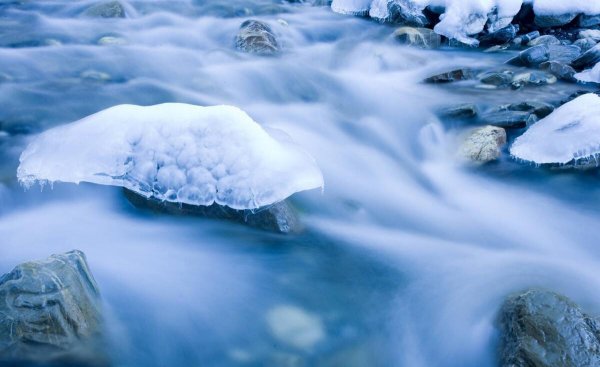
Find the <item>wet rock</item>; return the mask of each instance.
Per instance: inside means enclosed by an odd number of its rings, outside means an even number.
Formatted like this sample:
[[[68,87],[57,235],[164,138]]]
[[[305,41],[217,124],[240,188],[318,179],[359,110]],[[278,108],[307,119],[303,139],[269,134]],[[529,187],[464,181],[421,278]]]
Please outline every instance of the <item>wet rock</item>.
[[[578,38],[583,39],[591,39],[595,41],[596,42],[600,42],[600,30],[596,29],[585,29],[587,30],[583,30],[578,33]]]
[[[502,367],[590,367],[600,365],[600,330],[598,322],[587,315],[574,303],[567,298],[552,292],[541,290],[530,290],[521,294],[510,296],[503,305],[499,313],[498,322],[500,333],[500,359]]]
[[[462,68],[428,77],[425,80],[426,83],[448,83],[458,81],[467,80],[473,78],[473,73],[470,69]]]
[[[483,35],[480,39],[480,44],[483,46],[487,46],[497,44],[503,44],[509,42],[515,38],[519,30],[519,25],[511,24],[494,32]]]
[[[108,366],[105,354],[101,350],[101,317],[98,287],[88,267],[84,254],[78,250],[59,255],[53,255],[45,260],[23,263],[0,278],[0,365],[49,364],[76,366]]]
[[[522,44],[528,44],[533,40],[541,36],[539,31],[532,31],[520,37],[522,41],[521,45]]]
[[[535,14],[535,23],[538,27],[543,28],[547,28],[558,27],[566,25],[572,22],[576,18],[578,14],[549,15],[539,15]]]
[[[495,72],[488,72],[483,74],[479,76],[481,83],[493,85],[500,87],[508,86],[512,83],[514,75],[512,71],[506,70],[505,71]]]
[[[262,55],[272,55],[276,54],[280,51],[280,47],[276,37],[271,28],[265,23],[254,20],[247,20],[241,24],[240,30],[235,39],[236,48],[244,52]]]
[[[438,112],[438,116],[443,118],[454,119],[465,119],[472,118],[476,117],[478,113],[478,109],[476,105],[469,103],[468,103],[447,107],[442,109]]]
[[[528,102],[523,102],[504,105],[498,107],[498,111],[514,111],[529,112],[535,114],[537,118],[541,119],[551,114],[554,110],[554,106],[548,103],[533,101]]]
[[[542,70],[550,73],[556,77],[560,80],[571,82],[576,82],[574,76],[576,72],[572,67],[567,64],[555,61],[550,61],[542,63],[539,67]]]
[[[540,86],[557,83],[557,78],[552,74],[540,71],[533,71],[515,75],[512,81],[511,88],[518,89],[528,85],[533,86]]]
[[[459,154],[463,159],[479,163],[486,163],[497,160],[501,155],[502,147],[506,144],[507,140],[506,132],[503,128],[494,126],[485,126],[474,130],[467,136],[467,137],[460,147]]]
[[[600,25],[600,15],[587,15],[583,14],[579,16],[578,24],[581,28],[582,27],[586,28],[595,26]]]
[[[417,27],[424,27],[429,24],[428,18],[424,15],[422,6],[418,5],[412,0],[375,0],[371,5],[371,9],[368,14],[373,18],[383,22],[398,24],[402,24]]]
[[[203,206],[163,201],[153,198],[147,198],[127,189],[123,189],[124,194],[128,201],[136,207],[140,209],[145,209],[154,212],[180,216],[188,216],[227,220],[247,225],[259,229],[277,233],[285,234],[298,233],[302,231],[302,227],[296,211],[286,200],[282,201],[267,207],[260,208],[255,210],[238,210],[216,204],[208,206]]]
[[[534,67],[550,59],[550,51],[548,45],[539,45],[527,49],[521,52],[515,57],[506,62],[511,65],[520,66]]]
[[[481,116],[481,121],[487,125],[506,128],[523,128],[529,126],[538,121],[537,117],[534,113],[518,111],[500,110],[493,110],[487,112]]]
[[[581,50],[578,46],[572,45],[549,45],[549,51],[550,61],[553,61],[565,63],[570,63],[581,55]]]
[[[515,37],[517,32],[519,31],[519,24],[512,24],[513,17],[500,16],[498,11],[498,7],[494,7],[491,12],[488,13],[487,17],[487,21],[486,28],[489,33],[495,33],[503,30],[512,34],[514,30],[514,35],[509,40]]]
[[[530,41],[529,41],[527,45],[531,47],[539,45],[559,45],[562,43],[559,39],[552,35],[545,35],[534,38]]]
[[[85,10],[84,15],[92,17],[109,18],[126,18],[126,12],[123,6],[120,2],[116,1],[108,1],[110,2],[99,3],[92,6]]]
[[[313,349],[317,344],[325,339],[325,330],[319,317],[298,307],[289,305],[280,305],[269,310],[266,316],[267,323],[272,336],[279,342],[283,344],[297,349],[309,351]]]
[[[590,49],[574,60],[571,64],[576,70],[582,70],[591,67],[595,66],[596,63],[600,62],[600,44]]]
[[[582,39],[579,39],[575,41],[573,45],[580,47],[581,51],[585,52],[589,50],[594,47],[597,43],[597,42],[590,38],[586,38]]]
[[[426,28],[401,27],[394,32],[393,37],[400,43],[418,47],[426,49],[433,49],[441,47],[442,41],[441,36],[431,30]]]

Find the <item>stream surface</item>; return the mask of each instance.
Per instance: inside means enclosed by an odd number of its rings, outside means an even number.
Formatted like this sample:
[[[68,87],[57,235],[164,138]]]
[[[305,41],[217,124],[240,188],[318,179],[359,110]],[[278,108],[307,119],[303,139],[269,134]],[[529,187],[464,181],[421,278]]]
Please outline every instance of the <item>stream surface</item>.
[[[600,314],[599,179],[597,172],[559,172],[522,165],[505,156],[498,163],[476,169],[458,164],[454,154],[460,123],[442,123],[433,112],[443,106],[467,102],[490,105],[530,100],[557,101],[579,88],[563,83],[519,90],[481,90],[466,84],[439,87],[420,83],[425,77],[461,66],[488,69],[499,67],[513,55],[449,49],[426,51],[399,45],[389,38],[394,29],[368,20],[334,14],[329,8],[264,0],[208,1],[129,1],[127,19],[96,19],[79,15],[92,1],[0,1],[0,274],[25,261],[77,248],[85,252],[102,294],[113,366],[338,366],[477,367],[497,365],[495,316],[506,295],[530,287],[545,287],[571,297],[592,315]],[[243,109],[262,125],[283,130],[315,157],[324,174],[325,189],[297,194],[292,198],[307,229],[301,236],[279,236],[227,222],[151,214],[134,209],[117,188],[56,183],[53,187],[22,189],[15,178],[19,155],[35,134],[120,103],[153,104],[179,101],[201,105],[231,104]],[[261,57],[235,51],[234,38],[242,21],[251,18],[269,22],[285,48],[279,57]],[[279,325],[294,324],[282,309],[309,316],[309,330],[294,331],[295,342],[273,330],[273,316]],[[97,42],[105,36],[119,38],[118,44],[102,45]]]

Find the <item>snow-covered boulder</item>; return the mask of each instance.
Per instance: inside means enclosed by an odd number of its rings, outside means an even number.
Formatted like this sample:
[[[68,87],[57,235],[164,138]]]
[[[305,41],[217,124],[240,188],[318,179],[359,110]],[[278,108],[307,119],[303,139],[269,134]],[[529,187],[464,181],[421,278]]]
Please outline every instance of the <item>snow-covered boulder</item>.
[[[382,22],[397,23],[419,27],[423,27],[429,23],[422,11],[425,9],[424,0],[374,0],[371,4],[369,16]]]
[[[122,186],[142,196],[169,202],[208,206],[214,203],[239,210],[260,208],[282,201],[296,192],[322,187],[324,178],[312,157],[294,144],[281,132],[271,135],[239,108],[228,106],[203,107],[175,102],[151,106],[119,105],[94,114],[76,122],[51,129],[39,135],[22,153],[17,174],[20,181],[26,188],[36,182],[88,182],[105,185]]]
[[[527,130],[523,135],[517,138],[510,148],[511,156],[521,160],[546,165],[572,165],[582,167],[597,166],[596,158],[600,152],[600,97],[595,94],[589,93],[581,96],[565,104]]]

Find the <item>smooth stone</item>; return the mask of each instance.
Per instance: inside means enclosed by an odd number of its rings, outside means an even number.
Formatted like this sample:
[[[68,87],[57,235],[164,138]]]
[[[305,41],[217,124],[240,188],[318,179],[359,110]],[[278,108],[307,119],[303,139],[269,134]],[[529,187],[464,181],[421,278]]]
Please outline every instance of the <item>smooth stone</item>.
[[[572,22],[576,18],[578,14],[551,15],[537,15],[536,13],[534,23],[541,28],[547,28],[558,27],[563,26]]]
[[[254,210],[238,210],[216,204],[208,206],[193,205],[163,201],[153,198],[146,198],[130,190],[124,188],[123,191],[127,200],[137,208],[142,209],[146,209],[155,212],[179,216],[187,216],[226,220],[244,224],[254,228],[281,234],[290,234],[302,232],[302,226],[297,213],[295,209],[285,200],[272,205]]]
[[[559,39],[552,35],[544,35],[535,38],[528,42],[527,46],[531,47],[539,45],[559,45],[562,43]]]
[[[581,70],[592,67],[596,65],[596,63],[600,62],[600,43],[590,49],[574,60],[571,64],[576,70]]]
[[[293,305],[280,305],[270,309],[267,313],[266,318],[267,324],[272,335],[277,341],[288,346],[301,350],[310,351],[319,343],[325,339],[326,333],[321,320],[318,316]]]
[[[429,21],[425,15],[423,14],[422,7],[418,5],[412,0],[379,0],[382,1],[387,2],[387,12],[388,16],[385,18],[375,18],[382,22],[418,27],[424,27],[428,25]]]
[[[117,1],[110,1],[93,5],[85,10],[84,15],[92,17],[109,18],[126,18],[126,13],[125,9],[121,3]]]
[[[425,80],[426,83],[447,83],[471,79],[473,77],[473,73],[470,69],[462,68],[428,77]]]
[[[581,51],[585,52],[589,50],[595,46],[598,42],[594,41],[595,40],[588,38],[584,38],[586,39],[580,39],[576,40],[573,44],[576,46],[580,47]]]
[[[254,20],[247,20],[241,24],[240,29],[235,39],[236,48],[241,51],[261,55],[273,55],[280,52],[280,47],[276,37],[269,25],[260,21]]]
[[[514,74],[512,71],[507,70],[499,72],[489,72],[479,75],[480,81],[481,83],[493,85],[501,87],[504,86],[508,86],[512,83]]]
[[[430,29],[426,28],[401,27],[393,33],[394,39],[403,44],[414,46],[426,49],[433,49],[438,48],[442,45],[442,40],[441,36]]]
[[[534,86],[541,86],[549,84],[553,84],[557,82],[557,77],[549,73],[544,72],[540,71],[534,71],[530,72],[527,72],[515,75],[512,82],[511,86],[516,89],[529,85]]]
[[[561,295],[546,290],[530,290],[523,293],[508,297],[502,306],[497,321],[500,333],[500,345],[499,354],[501,367],[587,367],[600,366],[600,329],[598,321],[585,314],[573,301]]]
[[[600,42],[600,30],[596,29],[585,29],[587,30],[583,30],[578,33],[578,38],[583,39],[588,39],[588,38],[593,40],[597,43],[598,42]]]
[[[538,121],[538,119],[536,115],[530,112],[514,111],[490,111],[492,112],[487,112],[481,116],[481,120],[484,124],[489,125],[506,128],[523,128],[529,126]]]
[[[519,30],[519,25],[511,24],[494,32],[486,34],[480,37],[480,44],[483,46],[487,46],[497,44],[504,44],[509,42],[515,38]]]
[[[537,66],[543,62],[550,60],[550,51],[548,45],[539,45],[527,49],[521,52],[515,57],[506,62],[511,65],[520,66],[526,66],[528,67]]]
[[[494,126],[485,126],[474,130],[466,137],[459,150],[459,154],[462,158],[473,162],[482,163],[488,163],[496,160],[501,156],[502,148],[507,143],[507,137],[506,132],[503,128]]]
[[[581,55],[581,50],[578,46],[572,45],[549,45],[549,53],[550,61],[555,61],[565,63],[570,63]]]
[[[473,118],[478,115],[478,109],[476,105],[469,103],[462,104],[448,107],[442,109],[438,111],[438,116],[443,118],[454,119],[463,119]]]
[[[84,253],[76,250],[58,255],[53,255],[44,260],[28,262],[17,266],[11,272],[0,277],[0,365],[19,365],[44,364],[78,366],[108,366],[107,358],[102,347],[102,320],[98,287],[90,271]]]
[[[550,104],[542,102],[532,101],[530,102],[523,102],[504,105],[497,107],[499,111],[505,110],[506,111],[514,111],[529,112],[534,114],[540,119],[544,118],[550,114],[554,111],[554,106]]]
[[[579,18],[578,23],[580,27],[584,27],[585,28],[600,25],[600,15],[589,15],[582,14]]]
[[[539,67],[542,70],[550,73],[556,77],[560,80],[571,82],[576,81],[574,77],[576,71],[572,67],[567,64],[555,61],[550,61],[542,63]]]
[[[527,44],[533,40],[541,36],[539,31],[536,30],[528,33],[522,36],[521,37],[522,41],[521,44]]]

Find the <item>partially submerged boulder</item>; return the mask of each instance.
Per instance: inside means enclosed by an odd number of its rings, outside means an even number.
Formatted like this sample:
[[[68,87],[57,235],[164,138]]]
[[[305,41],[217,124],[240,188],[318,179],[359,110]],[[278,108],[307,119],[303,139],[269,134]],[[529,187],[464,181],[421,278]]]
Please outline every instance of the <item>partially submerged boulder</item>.
[[[255,20],[247,20],[241,24],[240,29],[235,39],[236,48],[244,52],[262,55],[273,55],[278,53],[281,49],[278,41],[274,33],[269,25],[263,22]]]
[[[588,168],[597,167],[598,163],[596,159],[600,151],[600,97],[591,93],[580,96],[560,107],[548,116],[535,124],[522,135],[515,140],[510,149],[511,155],[517,159],[541,165],[562,166],[574,166],[580,168]]]
[[[429,77],[424,80],[427,83],[432,83],[436,84],[443,83],[447,83],[466,80],[473,78],[474,74],[472,70],[467,68],[461,68],[439,74]]]
[[[459,154],[463,159],[479,163],[486,163],[497,160],[501,156],[502,147],[506,144],[507,138],[506,131],[502,128],[494,126],[485,126],[472,130],[460,146]]]
[[[425,49],[433,49],[441,47],[442,41],[441,36],[427,28],[400,27],[393,34],[394,39],[403,44],[409,45]]]
[[[274,130],[270,134],[240,109],[230,106],[205,107],[176,103],[168,103],[152,106],[119,105],[102,111],[73,123],[48,130],[37,137],[22,154],[17,174],[21,183],[27,188],[36,182],[83,182],[124,187],[146,198],[170,203],[209,207],[214,204],[241,211],[263,209],[280,202],[296,192],[323,187],[322,175],[313,158],[293,143],[283,132]]]
[[[598,322],[587,315],[574,303],[565,297],[549,291],[533,289],[523,293],[510,296],[503,305],[500,311],[498,321],[500,332],[500,367],[591,367],[600,365],[600,326]]]
[[[0,277],[0,365],[23,365],[44,364],[82,366],[108,366],[107,358],[101,347],[102,321],[98,288],[89,268],[84,254],[80,251],[71,251],[64,254],[50,256],[45,260],[28,262],[17,266],[11,272]]]
[[[84,15],[92,17],[107,18],[126,18],[126,12],[124,6],[118,1],[108,1],[93,5],[85,10]]]

